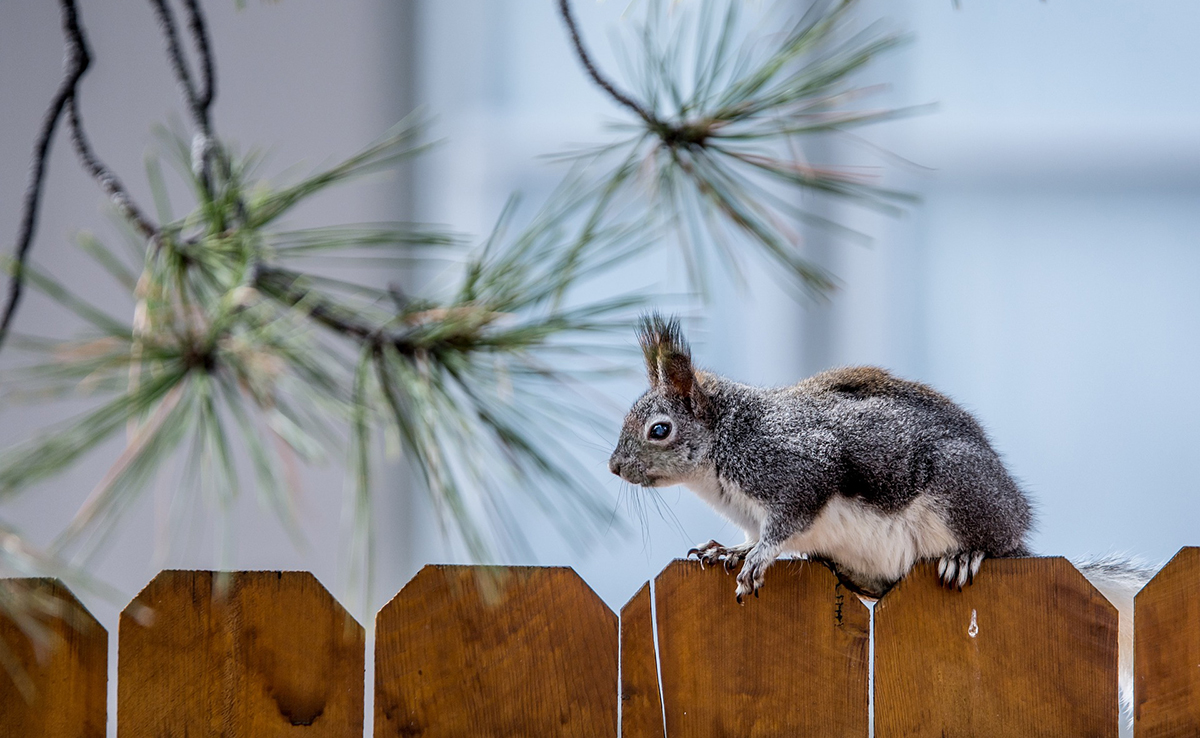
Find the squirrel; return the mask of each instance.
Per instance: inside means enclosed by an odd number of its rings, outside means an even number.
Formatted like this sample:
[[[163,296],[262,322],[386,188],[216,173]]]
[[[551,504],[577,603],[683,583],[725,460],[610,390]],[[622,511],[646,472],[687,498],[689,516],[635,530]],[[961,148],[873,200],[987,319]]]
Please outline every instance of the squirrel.
[[[638,335],[651,385],[628,412],[608,468],[627,482],[649,488],[683,484],[745,532],[745,542],[727,547],[712,540],[689,551],[704,564],[722,563],[730,572],[740,564],[736,588],[737,602],[762,587],[765,570],[783,553],[823,560],[860,594],[878,599],[919,561],[935,559],[941,584],[960,590],[974,581],[985,558],[1030,556],[1027,540],[1033,521],[1032,506],[971,414],[927,385],[898,378],[881,368],[857,367],[828,370],[788,387],[759,389],[695,368],[677,319],[652,314],[642,317]],[[1128,710],[1132,697],[1133,597],[1153,573],[1121,559],[1109,558],[1075,565],[1118,608],[1122,701]]]

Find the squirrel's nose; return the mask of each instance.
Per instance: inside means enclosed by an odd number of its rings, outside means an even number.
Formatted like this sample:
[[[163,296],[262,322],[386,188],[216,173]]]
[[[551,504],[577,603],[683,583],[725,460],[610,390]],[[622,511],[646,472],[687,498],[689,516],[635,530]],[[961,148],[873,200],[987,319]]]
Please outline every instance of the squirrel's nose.
[[[608,465],[611,472],[615,475],[620,476],[621,470],[621,465],[619,461],[615,455],[610,458]]]

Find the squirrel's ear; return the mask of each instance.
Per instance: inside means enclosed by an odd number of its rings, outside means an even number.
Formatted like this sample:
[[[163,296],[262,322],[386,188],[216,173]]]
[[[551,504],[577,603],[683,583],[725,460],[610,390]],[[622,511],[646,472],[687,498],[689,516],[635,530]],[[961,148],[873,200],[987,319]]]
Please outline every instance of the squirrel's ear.
[[[707,398],[697,382],[689,347],[682,336],[678,320],[673,318],[668,320],[655,312],[642,318],[639,333],[639,341],[643,350],[651,387],[655,389],[662,389],[671,395],[683,399],[696,417],[701,417],[707,409]]]
[[[663,360],[667,355],[681,352],[688,353],[688,349],[681,336],[678,320],[673,318],[668,320],[656,312],[643,315],[639,323],[638,335],[639,343],[642,349],[651,388],[658,389],[666,380],[666,375],[663,370]]]

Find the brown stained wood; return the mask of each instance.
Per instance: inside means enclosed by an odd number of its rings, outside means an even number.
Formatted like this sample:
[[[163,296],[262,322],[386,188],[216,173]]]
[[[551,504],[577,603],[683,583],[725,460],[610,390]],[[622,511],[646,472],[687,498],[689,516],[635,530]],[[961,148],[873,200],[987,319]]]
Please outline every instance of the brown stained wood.
[[[52,579],[0,579],[4,597],[29,597],[37,599],[34,611],[46,615],[36,617],[37,634],[33,641],[12,618],[0,615],[0,646],[9,650],[20,669],[13,676],[0,664],[0,736],[51,738],[103,738],[106,730],[107,632],[60,581]]]
[[[671,738],[813,736],[864,737],[868,734],[868,683],[869,611],[856,596],[846,591],[831,572],[817,563],[780,560],[768,570],[759,598],[750,597],[742,607],[735,600],[735,578],[720,567],[701,568],[698,562],[674,561],[655,580],[655,601],[667,735]]]
[[[652,602],[648,581],[621,610],[620,619],[621,725],[621,738],[664,738],[663,717],[654,640]]]
[[[375,737],[405,736],[474,738],[518,736],[580,738],[617,736],[618,672],[618,618],[573,571],[567,568],[425,566],[376,617]]]
[[[1116,738],[1118,731],[1117,661],[1117,611],[1065,558],[986,559],[975,582],[959,593],[939,586],[934,563],[920,564],[875,606],[875,697],[877,738],[968,736],[978,738],[1091,737]]]
[[[359,738],[363,727],[365,638],[363,630],[309,572],[236,572],[221,576],[207,571],[163,571],[137,597],[120,617],[118,689],[118,738],[156,738],[185,735],[192,738],[264,738],[292,735]],[[150,608],[151,618],[139,618],[138,607]],[[217,591],[218,577],[228,577]]]
[[[1189,547],[1181,550],[1138,594],[1135,601],[1135,701],[1134,718],[1136,738],[1200,737],[1200,548]]]

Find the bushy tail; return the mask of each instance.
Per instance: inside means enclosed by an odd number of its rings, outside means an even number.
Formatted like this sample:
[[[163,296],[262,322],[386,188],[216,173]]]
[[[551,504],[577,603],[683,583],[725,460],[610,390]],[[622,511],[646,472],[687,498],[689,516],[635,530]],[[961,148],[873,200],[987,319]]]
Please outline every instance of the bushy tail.
[[[1119,647],[1119,680],[1122,709],[1126,721],[1132,720],[1133,691],[1134,597],[1157,572],[1158,568],[1145,565],[1137,560],[1118,556],[1108,556],[1072,562],[1089,582],[1099,590],[1119,611],[1118,643]]]

